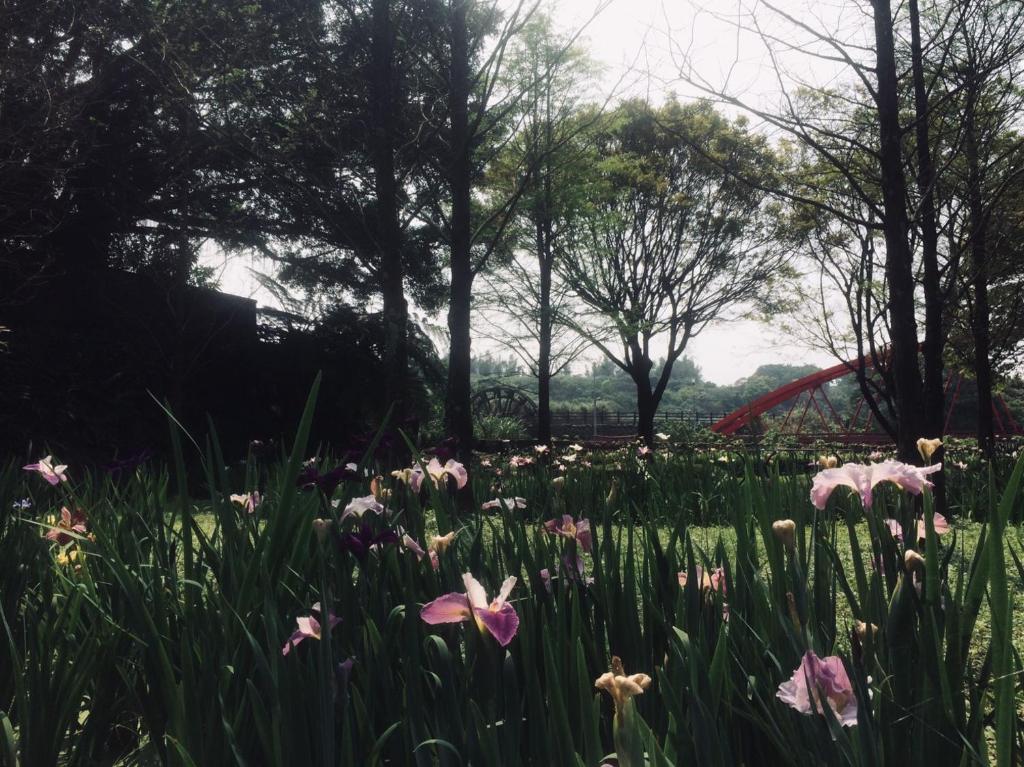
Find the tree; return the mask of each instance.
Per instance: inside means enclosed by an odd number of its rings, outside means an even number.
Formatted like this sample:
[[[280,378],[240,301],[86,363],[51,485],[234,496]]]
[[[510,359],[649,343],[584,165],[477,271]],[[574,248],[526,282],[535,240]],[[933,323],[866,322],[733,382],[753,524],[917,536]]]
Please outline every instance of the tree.
[[[774,110],[758,108],[703,81],[693,72],[683,75],[687,81],[757,115],[794,138],[830,173],[809,175],[810,184],[789,185],[773,192],[820,209],[827,215],[881,235],[879,244],[862,252],[880,255],[884,273],[886,347],[884,358],[892,428],[901,460],[918,461],[915,442],[919,435],[940,432],[944,413],[944,354],[957,292],[960,252],[941,243],[949,236],[948,219],[942,218],[951,159],[963,152],[962,121],[950,107],[953,94],[941,92],[950,75],[959,32],[983,11],[987,4],[971,2],[906,3],[895,7],[887,0],[873,0],[861,24],[831,24],[820,17],[810,21],[785,11],[769,0],[737,22],[742,29],[753,33],[768,50],[784,93],[782,105]],[[805,70],[808,58],[838,70],[849,79],[827,89],[807,83],[806,76],[788,71],[781,61],[795,57]],[[919,366],[918,307],[924,307],[924,377]],[[848,194],[856,198],[856,204],[833,205],[837,177]],[[766,23],[766,14],[790,27],[785,33]],[[815,102],[829,102],[830,108],[809,111],[803,107]],[[1015,48],[1007,36],[996,47]],[[818,99],[800,98],[800,93],[814,93]],[[861,156],[861,162],[848,163],[851,154]],[[825,176],[825,189],[816,183]],[[873,136],[862,131],[870,125]]]
[[[12,2],[0,9],[0,28],[5,29],[0,54],[0,253],[15,276],[15,288],[42,263],[64,270],[94,269],[117,265],[150,271],[173,285],[188,281],[196,258],[195,238],[210,233],[207,223],[227,218],[226,196],[219,178],[207,172],[218,150],[215,141],[197,128],[204,87],[220,73],[217,62],[206,54],[204,42],[223,33],[238,8],[213,9],[194,3],[152,6],[94,3],[81,6]]]
[[[408,340],[412,330],[408,306],[409,298],[428,311],[440,308],[440,255],[435,232],[419,219],[422,170],[428,150],[429,124],[424,114],[423,63],[432,46],[440,43],[424,20],[427,10],[423,4],[398,0],[329,0],[312,4],[315,12],[272,17],[260,38],[271,53],[252,52],[267,65],[249,68],[225,86],[223,106],[210,118],[230,140],[235,154],[235,177],[256,179],[240,202],[251,225],[265,240],[265,250],[281,263],[279,278],[286,286],[303,290],[309,298],[305,311],[327,316],[341,304],[358,304],[383,327],[382,386],[399,422],[412,414]],[[287,0],[300,12],[305,0]]]
[[[728,312],[755,306],[770,309],[773,285],[787,272],[786,261],[770,223],[778,218],[778,205],[767,205],[758,190],[737,178],[747,174],[767,183],[777,167],[776,158],[764,140],[748,134],[743,122],[730,122],[705,102],[682,106],[673,100],[658,110],[640,101],[625,102],[600,130],[596,142],[599,159],[594,210],[572,238],[569,255],[555,266],[589,311],[578,315],[572,325],[631,377],[636,387],[640,435],[651,444],[653,440],[653,419],[676,362],[693,336]],[[653,382],[655,342],[665,344],[664,363]],[[618,342],[618,348],[603,339],[607,333]],[[723,172],[723,164],[736,172]]]
[[[570,291],[555,276],[555,260],[561,256],[562,240],[588,205],[587,165],[592,159],[590,135],[603,114],[600,108],[584,106],[595,67],[581,48],[573,46],[571,38],[554,32],[549,16],[539,15],[526,26],[512,50],[507,73],[513,90],[524,93],[513,116],[518,128],[488,174],[488,187],[502,198],[512,197],[523,182],[518,176],[523,167],[531,170],[507,231],[512,255],[484,278],[486,289],[477,301],[488,329],[481,333],[507,344],[523,361],[537,381],[538,418],[537,438],[542,444],[551,442],[551,379],[569,366],[585,349],[588,342],[559,318],[570,309]]]
[[[449,334],[448,373],[445,394],[445,426],[457,442],[460,457],[466,459],[472,447],[473,432],[470,377],[471,357],[471,304],[474,279],[501,240],[506,222],[519,197],[496,201],[484,212],[474,194],[485,169],[509,134],[507,119],[519,95],[499,89],[507,48],[535,9],[521,0],[504,14],[495,0],[434,0],[427,4],[422,24],[433,42],[422,52],[425,78],[421,108],[430,137],[429,164],[423,171],[425,199],[419,213],[446,244],[449,252],[448,326]]]
[[[993,396],[993,350],[991,285],[1002,299],[1017,294],[1007,273],[1005,255],[1017,249],[1000,236],[1017,225],[1012,202],[1024,171],[1024,141],[1014,131],[1024,100],[1020,82],[1024,60],[1024,9],[1017,5],[983,4],[965,17],[955,31],[946,78],[940,84],[940,89],[960,117],[962,161],[950,163],[951,191],[950,238],[968,257],[967,279],[962,287],[967,304],[973,352],[971,361],[978,391],[977,432],[979,446],[989,458],[994,450]],[[1014,335],[1016,309],[1001,315],[1002,340]],[[1002,247],[993,250],[993,237],[1000,238]]]

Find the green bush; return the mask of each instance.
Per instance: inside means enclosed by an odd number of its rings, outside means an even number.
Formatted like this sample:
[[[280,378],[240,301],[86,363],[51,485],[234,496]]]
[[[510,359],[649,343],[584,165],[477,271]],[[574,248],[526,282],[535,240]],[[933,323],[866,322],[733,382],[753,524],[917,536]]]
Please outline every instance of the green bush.
[[[519,418],[487,415],[477,417],[474,422],[474,437],[480,440],[489,441],[529,439],[530,435],[524,423]]]

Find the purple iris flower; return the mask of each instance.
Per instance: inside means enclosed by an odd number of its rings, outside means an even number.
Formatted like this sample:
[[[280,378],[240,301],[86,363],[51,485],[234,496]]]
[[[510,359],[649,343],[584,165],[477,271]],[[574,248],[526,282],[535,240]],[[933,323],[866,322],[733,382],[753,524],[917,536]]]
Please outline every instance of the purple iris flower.
[[[517,580],[513,575],[504,581],[496,598],[489,602],[484,588],[470,573],[464,573],[463,580],[466,590],[466,594],[452,593],[446,594],[425,605],[421,611],[421,617],[424,622],[433,625],[444,623],[456,623],[473,620],[477,625],[481,633],[490,633],[501,646],[507,646],[517,633],[519,625],[519,617],[507,599]]]
[[[351,552],[359,561],[364,561],[372,548],[398,543],[399,535],[394,529],[386,528],[377,534],[370,525],[364,523],[354,530],[341,534],[338,545],[341,552]]]
[[[296,486],[304,490],[319,489],[328,497],[332,496],[336,488],[342,481],[356,477],[356,473],[345,464],[341,464],[325,473],[319,473],[315,465],[307,465],[299,474],[296,481]]]

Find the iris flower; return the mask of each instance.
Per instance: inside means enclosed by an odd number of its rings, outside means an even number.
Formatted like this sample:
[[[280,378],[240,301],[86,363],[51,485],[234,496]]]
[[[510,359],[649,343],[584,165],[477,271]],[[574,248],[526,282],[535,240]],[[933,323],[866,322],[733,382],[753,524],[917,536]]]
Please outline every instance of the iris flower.
[[[708,571],[697,565],[695,567],[697,579],[700,584],[699,588],[703,591],[708,592],[720,592],[724,597],[726,593],[726,584],[724,568],[718,567]],[[685,588],[688,581],[688,572],[684,570],[677,573],[677,579],[681,588]]]
[[[824,714],[824,703],[828,705],[842,726],[854,726],[857,722],[857,700],[843,662],[838,656],[819,657],[812,651],[807,651],[790,680],[779,685],[776,697],[801,713],[808,715],[815,713]]]
[[[427,474],[431,477],[437,486],[441,486],[446,479],[446,475],[450,476],[455,480],[457,488],[461,489],[465,487],[468,481],[468,473],[463,464],[451,459],[447,460],[443,466],[437,458],[432,458],[428,463],[426,469]]]
[[[84,559],[79,549],[75,548],[71,548],[68,550],[62,550],[57,554],[56,559],[57,564],[61,566],[72,566],[75,572],[80,572],[82,567],[81,563]]]
[[[341,534],[338,545],[340,550],[350,552],[362,562],[372,549],[382,547],[387,544],[393,544],[399,541],[399,535],[393,529],[386,529],[379,533],[375,533],[373,529],[367,524],[363,524],[356,530]]]
[[[948,522],[944,516],[936,512],[933,515],[933,525],[936,535],[942,535],[946,533],[951,529]],[[884,520],[895,540],[903,541],[903,530],[901,525],[897,520],[891,519]],[[926,539],[926,525],[924,519],[917,519],[917,540],[921,541]]]
[[[727,588],[724,568],[718,567],[709,571],[695,565],[696,577],[700,591],[708,604],[713,604],[716,600],[715,594],[721,595],[722,601],[721,610],[723,621],[729,621],[730,609],[728,603],[724,601],[727,594]],[[680,571],[677,575],[678,582],[681,588],[686,588],[688,581],[688,571]]]
[[[926,467],[919,467],[892,460],[887,460],[881,463],[873,463],[865,465],[848,463],[838,468],[826,469],[820,472],[814,477],[810,497],[814,506],[820,510],[825,508],[829,497],[837,486],[847,486],[859,494],[864,508],[871,508],[873,488],[881,482],[888,481],[916,495],[921,493],[924,488],[933,486],[926,476],[941,470],[941,463]]]
[[[46,539],[57,543],[62,546],[69,544],[76,538],[69,533],[74,533],[80,536],[87,536],[86,518],[84,512],[77,510],[74,514],[66,507],[62,507],[60,520],[44,535]]]
[[[414,494],[419,494],[425,474],[421,465],[417,464],[410,468],[392,471],[391,476],[408,485],[411,490]]]
[[[384,507],[372,494],[367,496],[355,498],[347,504],[340,518],[340,522],[351,516],[360,518],[368,511],[372,511],[376,514],[380,514],[384,512]]]
[[[428,551],[424,549],[416,540],[406,533],[402,537],[401,541],[404,547],[416,555],[417,561],[421,561],[425,556],[429,556],[432,568],[436,571],[439,567],[439,560],[437,552],[432,548]]]
[[[455,481],[458,489],[462,489],[468,483],[468,473],[463,464],[449,458],[443,466],[436,457],[430,460],[425,469],[422,465],[417,463],[413,467],[391,472],[392,476],[407,484],[414,494],[418,494],[421,489],[423,480],[428,476],[433,480],[436,486],[440,487],[447,477],[451,476]]]
[[[67,478],[65,472],[68,466],[64,465],[54,465],[52,456],[48,455],[35,463],[23,466],[23,470],[34,471],[40,474],[50,485],[55,486],[61,482],[67,482]]]
[[[611,671],[603,673],[595,682],[595,688],[607,691],[614,701],[616,721],[621,722],[632,698],[641,694],[651,685],[652,680],[650,676],[642,673],[626,675],[621,660],[616,656],[612,656]]]
[[[444,535],[436,535],[431,537],[429,549],[438,554],[443,554],[453,542],[457,535],[457,531],[451,531]]]
[[[486,592],[481,584],[469,573],[464,573],[463,580],[466,590],[466,594],[452,593],[441,596],[425,605],[421,611],[421,617],[424,622],[433,625],[474,620],[480,631],[490,633],[501,646],[507,646],[517,633],[519,622],[518,615],[507,599],[517,580],[514,576],[506,577],[496,598],[488,603]]]
[[[520,509],[526,508],[527,503],[525,498],[519,497],[513,497],[509,498],[496,498],[481,505],[481,510],[487,510],[505,508],[509,510]]]
[[[584,518],[574,521],[572,515],[566,514],[559,519],[548,520],[544,525],[545,531],[551,534],[556,534],[578,542],[586,553],[592,553],[592,535],[589,520]]]
[[[230,495],[230,501],[244,508],[249,514],[254,513],[256,507],[260,505],[262,501],[262,497],[258,491],[241,494],[234,494]]]
[[[296,485],[303,490],[309,490],[313,488],[318,488],[329,498],[342,481],[353,477],[353,471],[344,465],[340,465],[322,474],[318,472],[315,463],[315,459],[311,459],[312,463],[308,463],[300,473],[296,481]]]
[[[306,639],[315,639],[320,640],[322,636],[321,615],[320,603],[316,602],[312,608],[313,615],[296,618],[297,628],[289,638],[282,648],[282,655],[287,656],[292,648]],[[329,613],[328,619],[331,630],[340,622],[341,618]]]

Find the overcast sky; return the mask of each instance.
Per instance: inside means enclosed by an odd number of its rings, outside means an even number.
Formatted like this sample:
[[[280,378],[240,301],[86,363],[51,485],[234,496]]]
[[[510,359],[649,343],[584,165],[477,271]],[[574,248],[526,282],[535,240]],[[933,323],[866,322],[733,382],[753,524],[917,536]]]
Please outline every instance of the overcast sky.
[[[688,65],[714,88],[726,84],[730,92],[759,107],[777,103],[782,92],[770,56],[759,38],[750,32],[737,32],[736,19],[746,19],[745,11],[754,6],[767,34],[783,34],[787,41],[804,42],[807,37],[756,0],[712,2],[694,0],[611,0],[599,16],[587,25],[584,38],[594,58],[605,65],[603,88],[619,87],[621,91],[659,101],[672,91],[683,99],[695,97],[698,91],[679,79],[679,67]],[[811,350],[800,339],[785,335],[778,325],[746,321],[719,323],[708,328],[689,344],[686,354],[698,364],[707,380],[729,384],[767,363],[814,364],[824,366],[835,363],[828,355]],[[863,42],[865,16],[857,4],[835,0],[831,3],[802,0],[774,0],[773,5],[796,20]],[[229,260],[207,248],[203,262],[220,268],[222,289],[255,298],[262,304],[274,303],[250,272],[269,266],[240,256]],[[815,85],[827,85],[846,75],[842,68],[823,61],[776,50],[789,74],[788,87],[796,80]],[[594,14],[596,0],[561,0],[550,4],[560,28],[575,29]],[[475,351],[499,348],[481,342],[475,345]]]

